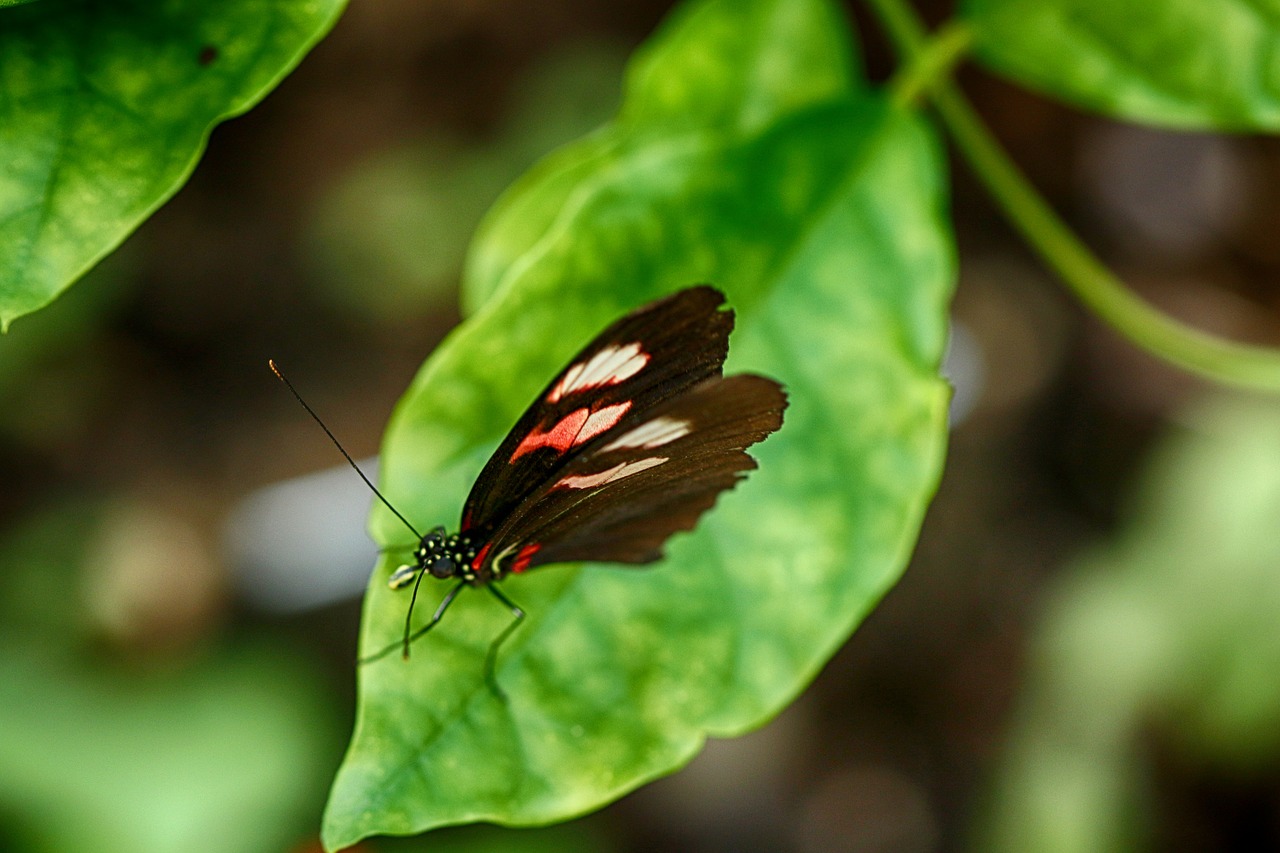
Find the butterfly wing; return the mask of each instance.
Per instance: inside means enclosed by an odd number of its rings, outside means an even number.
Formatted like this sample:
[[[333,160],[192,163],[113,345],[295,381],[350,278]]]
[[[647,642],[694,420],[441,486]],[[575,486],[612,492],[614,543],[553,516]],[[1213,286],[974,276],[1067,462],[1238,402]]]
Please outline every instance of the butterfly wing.
[[[710,286],[697,286],[677,293],[627,314],[599,334],[540,393],[485,465],[464,506],[461,528],[487,538],[534,493],[554,480],[593,440],[645,416],[650,409],[708,379],[720,376],[734,320],[732,311],[721,311],[724,295]]]
[[[591,442],[501,523],[480,563],[495,573],[518,572],[543,564],[583,560],[642,563],[660,559],[663,544],[674,532],[691,529],[702,514],[713,506],[720,493],[732,487],[757,465],[745,449],[780,428],[787,398],[779,385],[768,378],[746,374],[705,380],[689,390],[656,405],[642,418],[634,419]]]

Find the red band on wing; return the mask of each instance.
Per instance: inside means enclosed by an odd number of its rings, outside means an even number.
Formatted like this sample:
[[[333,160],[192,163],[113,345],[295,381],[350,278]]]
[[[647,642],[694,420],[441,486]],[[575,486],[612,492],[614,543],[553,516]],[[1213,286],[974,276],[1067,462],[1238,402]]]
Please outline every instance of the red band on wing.
[[[586,407],[572,411],[547,432],[537,427],[527,435],[516,448],[511,457],[512,463],[521,456],[542,447],[550,447],[563,453],[571,448],[577,436],[588,419],[589,415]]]
[[[543,547],[538,543],[529,543],[522,547],[516,556],[511,569],[512,573],[519,573],[524,571],[528,568],[533,556]]]
[[[490,542],[485,544],[473,559],[471,565],[472,571],[479,571],[490,549],[492,542]]]
[[[630,408],[631,401],[623,401],[590,414],[587,408],[576,409],[564,417],[548,431],[538,427],[533,430],[518,444],[509,461],[513,462],[521,456],[542,447],[549,447],[562,453],[603,433],[616,425]]]

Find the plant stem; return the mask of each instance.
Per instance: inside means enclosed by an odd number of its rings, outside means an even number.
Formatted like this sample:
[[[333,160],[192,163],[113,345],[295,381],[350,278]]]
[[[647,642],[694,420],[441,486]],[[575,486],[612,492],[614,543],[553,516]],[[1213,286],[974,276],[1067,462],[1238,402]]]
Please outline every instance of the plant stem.
[[[966,160],[1005,213],[1007,219],[1086,306],[1125,337],[1151,353],[1195,374],[1226,384],[1258,390],[1280,391],[1280,350],[1234,342],[1206,333],[1170,317],[1132,293],[1076,236],[1053,211],[1008,156],[949,77],[950,64],[929,59],[933,55],[950,56],[958,42],[968,45],[967,28],[962,22],[943,27],[937,39],[929,39],[915,11],[903,0],[867,0],[889,35],[902,58],[915,70],[909,74],[910,85],[928,90],[934,107]],[[907,86],[907,81],[895,86],[895,101]],[[935,73],[930,79],[922,75],[927,68]],[[933,45],[944,38],[946,44]]]
[[[938,31],[922,48],[889,82],[890,96],[894,104],[901,107],[913,107],[921,97],[926,96],[936,83],[949,77],[952,68],[964,58],[972,41],[971,30],[962,22],[954,21]]]

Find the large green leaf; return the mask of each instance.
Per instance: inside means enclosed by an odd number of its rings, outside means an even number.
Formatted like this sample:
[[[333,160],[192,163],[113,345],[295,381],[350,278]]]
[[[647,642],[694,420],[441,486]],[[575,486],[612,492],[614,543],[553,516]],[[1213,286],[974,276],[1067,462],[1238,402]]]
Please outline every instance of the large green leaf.
[[[1154,0],[1138,3],[1109,0],[966,0],[962,12],[974,28],[976,56],[991,68],[1039,90],[1117,118],[1181,128],[1255,130],[1280,128],[1280,4],[1274,0]]]
[[[429,360],[396,411],[384,444],[383,474],[388,496],[420,526],[452,522],[483,460],[534,394],[581,344],[626,309],[699,280],[725,288],[738,315],[728,369],[761,371],[787,383],[792,402],[783,429],[757,449],[761,468],[705,518],[696,532],[673,539],[666,560],[651,569],[565,566],[539,570],[504,586],[532,615],[504,649],[497,675],[509,697],[504,704],[482,682],[483,651],[510,618],[489,596],[468,590],[406,665],[391,658],[361,669],[357,731],[330,798],[323,835],[331,850],[374,833],[410,833],[445,824],[479,820],[518,825],[551,822],[590,810],[688,761],[708,735],[732,736],[764,723],[801,690],[902,571],[942,466],[948,390],[938,375],[953,271],[951,239],[943,221],[943,160],[929,128],[914,115],[897,112],[850,80],[847,30],[824,0],[712,0],[685,11],[646,48],[647,74],[633,74],[620,121],[533,171],[491,219],[475,253],[508,258],[499,282],[470,283],[482,306]],[[361,648],[367,652],[399,636],[408,598],[385,589],[391,556],[374,572],[366,599]],[[799,102],[755,97],[756,60],[781,74],[773,56],[806,55],[796,77],[846,81]],[[411,538],[388,512],[376,511],[371,524],[381,543],[401,546]],[[706,67],[732,70],[691,76],[677,58],[703,40]],[[436,589],[418,604],[425,618],[444,590]],[[666,105],[645,119],[636,105],[658,101]],[[680,97],[681,85],[710,91]],[[772,105],[736,111],[731,103]],[[760,26],[783,17],[790,26]]]
[[[806,1],[799,3],[749,3],[733,11],[717,3],[689,3],[676,9],[659,37],[641,48],[630,64],[623,112],[613,126],[547,157],[497,203],[479,230],[469,258],[462,299],[472,311],[509,277],[516,275],[549,233],[576,221],[565,216],[585,182],[598,182],[597,172],[608,168],[618,143],[655,133],[670,141],[681,128],[695,134],[739,133],[797,110],[843,96],[862,87],[846,23],[834,6]]]
[[[43,306],[116,245],[180,187],[193,168],[213,124],[247,110],[276,85],[335,21],[344,0],[282,0],[267,4],[250,0],[204,3],[193,0],[131,0],[103,3],[86,0],[48,0],[0,10],[0,185],[0,326]]]

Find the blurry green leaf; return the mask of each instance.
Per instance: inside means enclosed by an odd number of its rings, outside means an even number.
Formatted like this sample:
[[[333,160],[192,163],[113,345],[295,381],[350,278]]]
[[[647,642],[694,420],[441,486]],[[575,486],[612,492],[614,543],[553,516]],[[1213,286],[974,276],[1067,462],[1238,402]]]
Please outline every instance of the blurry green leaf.
[[[1150,768],[1145,765],[1153,728],[1168,741],[1162,751],[1180,755],[1182,766],[1204,766],[1227,778],[1243,778],[1280,763],[1280,637],[1275,628],[1280,600],[1280,410],[1271,401],[1213,397],[1183,419],[1191,428],[1167,438],[1140,484],[1137,504],[1119,535],[1081,560],[1056,592],[1035,642],[1029,685],[979,850],[1074,852],[1149,848]]]
[[[966,0],[962,12],[974,29],[976,56],[991,68],[1026,85],[1111,117],[1160,125],[1192,129],[1275,130],[1280,125],[1280,6],[1273,0],[1157,0],[1137,4],[1107,0]]]
[[[118,394],[123,381],[118,350],[104,345],[103,334],[139,281],[134,272],[135,253],[123,247],[85,274],[85,286],[71,289],[59,299],[57,305],[29,316],[0,337],[0,435],[24,450],[60,455],[98,425],[93,409]]]
[[[78,661],[6,634],[0,649],[0,682],[5,688],[0,707],[0,814],[5,816],[7,833],[26,849],[48,853],[251,853],[288,849],[304,836],[327,765],[333,723],[313,674],[297,660],[262,646],[211,658],[184,671],[143,673],[114,668],[102,661]]]
[[[707,142],[722,133],[741,136],[792,113],[862,89],[846,22],[832,3],[805,1],[792,4],[749,2],[736,9],[722,3],[690,2],[678,7],[657,37],[638,50],[629,68],[626,96],[619,119],[610,127],[548,157],[507,192],[478,230],[463,285],[463,304],[470,314],[528,259],[538,243],[577,218],[576,203],[584,181],[596,183],[617,157],[618,145],[646,143],[657,151],[688,134]]]
[[[552,54],[530,69],[512,93],[513,107],[488,144],[466,143],[436,128],[402,150],[381,150],[332,185],[317,211],[307,252],[323,294],[346,315],[362,315],[377,323],[417,324],[423,314],[440,312],[443,298],[455,299],[459,274],[477,223],[506,186],[546,152],[603,124],[615,110],[625,51],[617,46],[585,43]]]
[[[117,560],[148,557],[122,550],[112,542],[111,529],[132,534],[149,525],[121,512],[119,502],[80,498],[37,510],[4,533],[0,551],[0,848],[17,853],[215,853],[285,850],[314,831],[325,780],[336,757],[339,736],[331,699],[309,661],[261,642],[210,653],[158,654],[163,642],[133,643],[130,656],[109,654],[100,616],[101,574]],[[161,578],[171,586],[190,585],[191,551],[171,537],[154,547],[178,561]],[[165,588],[165,600],[181,608],[185,590]]]
[[[848,74],[847,26],[823,0],[717,0],[689,6],[646,48],[623,105],[623,120],[543,163],[511,191],[478,239],[469,291],[484,307],[435,353],[397,408],[381,456],[387,495],[421,527],[457,519],[466,491],[486,457],[534,394],[588,338],[627,309],[694,282],[709,281],[725,289],[738,316],[728,368],[764,372],[787,383],[792,403],[782,430],[754,451],[762,466],[689,535],[675,537],[664,562],[651,569],[567,566],[535,571],[504,588],[532,614],[499,659],[498,678],[511,698],[504,705],[482,684],[483,651],[511,617],[488,596],[468,590],[406,665],[393,658],[361,668],[357,729],[325,814],[324,841],[333,850],[375,833],[408,834],[444,824],[483,820],[518,825],[552,822],[585,812],[689,761],[707,735],[732,736],[760,725],[796,696],[902,571],[941,469],[949,392],[938,375],[953,273],[951,238],[944,224],[943,165],[935,139],[921,120],[862,93]],[[371,577],[361,637],[366,652],[399,636],[408,598],[385,589],[391,555]],[[794,90],[809,93],[800,101],[749,95],[764,72],[756,63],[782,55],[806,56]],[[382,510],[371,521],[379,542],[403,546],[412,537]],[[768,92],[785,93],[784,63],[769,62]],[[681,60],[706,50],[696,75]],[[696,117],[676,113],[679,102],[697,110]]]
[[[78,592],[80,579],[71,568],[80,565],[85,558],[88,539],[101,520],[103,509],[100,503],[86,498],[33,513],[7,529],[0,543],[0,625],[3,632],[44,646],[77,647],[85,644],[89,631]]]
[[[6,165],[0,172],[0,327],[46,304],[117,244],[178,189],[192,170],[213,124],[245,111],[268,93],[335,21],[343,0],[288,0],[267,4],[240,0],[212,4],[181,0],[93,3],[80,0],[49,0],[0,11],[0,161]]]

